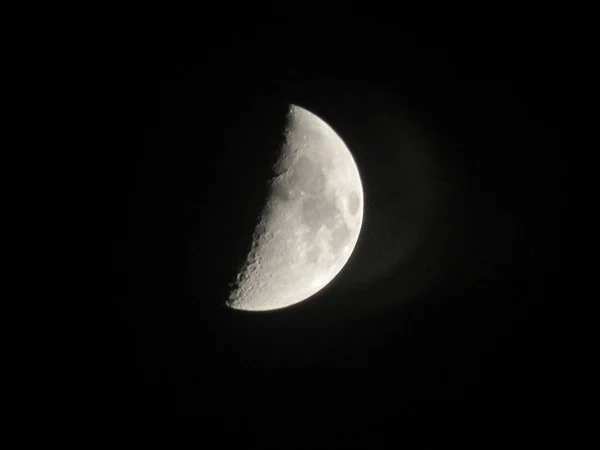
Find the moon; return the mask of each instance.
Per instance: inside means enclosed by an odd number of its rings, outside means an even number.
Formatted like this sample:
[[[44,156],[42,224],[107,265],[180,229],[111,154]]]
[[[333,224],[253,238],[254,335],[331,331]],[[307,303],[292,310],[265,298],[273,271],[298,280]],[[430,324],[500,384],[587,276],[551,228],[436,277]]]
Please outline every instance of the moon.
[[[364,195],[357,165],[345,143],[329,125],[316,115],[298,105],[290,105],[286,119],[285,137],[276,162],[273,167],[274,175],[269,184],[269,195],[255,230],[251,249],[238,274],[226,305],[233,309],[248,311],[268,311],[287,307],[306,300],[321,290],[335,278],[348,261],[357,243],[363,219]]]

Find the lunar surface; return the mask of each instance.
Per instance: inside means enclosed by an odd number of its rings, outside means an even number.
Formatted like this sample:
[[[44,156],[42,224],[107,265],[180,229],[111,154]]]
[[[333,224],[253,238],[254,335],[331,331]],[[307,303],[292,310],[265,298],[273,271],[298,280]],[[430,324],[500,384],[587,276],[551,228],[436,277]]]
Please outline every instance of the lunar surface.
[[[251,250],[239,273],[227,303],[233,310],[262,311],[284,308],[308,299],[331,282],[346,264],[357,242],[363,220],[363,190],[357,166],[347,146],[331,127],[316,115],[293,104],[288,111],[285,139],[274,168],[274,176],[270,183],[269,196],[255,231]]]

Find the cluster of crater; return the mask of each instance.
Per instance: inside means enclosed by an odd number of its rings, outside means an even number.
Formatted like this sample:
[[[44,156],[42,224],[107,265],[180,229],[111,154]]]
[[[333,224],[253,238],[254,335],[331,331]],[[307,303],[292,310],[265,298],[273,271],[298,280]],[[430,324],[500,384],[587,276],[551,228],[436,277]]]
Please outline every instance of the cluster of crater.
[[[327,180],[323,169],[306,155],[300,154],[296,160],[285,168],[285,172],[280,172],[271,184],[271,192],[276,203],[281,202],[285,203],[298,200],[300,204],[300,220],[308,228],[303,238],[309,242],[316,242],[318,232],[323,226],[332,230],[329,243],[334,254],[349,242],[351,231],[343,219],[343,214],[336,201],[336,192],[327,190]],[[357,191],[352,191],[347,198],[349,212],[354,216],[358,213],[360,201]],[[314,245],[307,250],[307,259],[312,262],[316,262],[321,251],[317,245]]]

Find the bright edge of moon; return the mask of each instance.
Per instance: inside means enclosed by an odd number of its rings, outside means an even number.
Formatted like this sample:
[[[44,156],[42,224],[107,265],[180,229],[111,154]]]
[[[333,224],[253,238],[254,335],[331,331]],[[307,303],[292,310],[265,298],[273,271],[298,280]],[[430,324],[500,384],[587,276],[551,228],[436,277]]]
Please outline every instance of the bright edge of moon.
[[[358,168],[346,144],[329,125],[316,115],[296,105],[291,105],[288,111],[284,142],[274,168],[274,176],[270,181],[269,197],[263,210],[253,236],[252,248],[237,277],[226,305],[234,309],[248,311],[268,311],[287,307],[308,299],[321,290],[335,278],[348,261],[357,243],[363,219],[364,196]]]

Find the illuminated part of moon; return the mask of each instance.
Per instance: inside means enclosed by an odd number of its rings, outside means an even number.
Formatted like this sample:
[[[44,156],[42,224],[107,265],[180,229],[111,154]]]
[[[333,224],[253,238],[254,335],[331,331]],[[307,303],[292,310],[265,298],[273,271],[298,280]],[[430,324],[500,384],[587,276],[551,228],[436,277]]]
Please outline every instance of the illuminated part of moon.
[[[363,189],[356,163],[346,145],[330,126],[314,114],[293,104],[288,112],[284,143],[274,168],[275,176],[270,183],[270,194],[254,234],[252,248],[244,265],[241,269],[227,303],[233,309],[252,311],[274,310],[296,304],[311,297],[330,283],[346,264],[357,243],[363,219]]]

